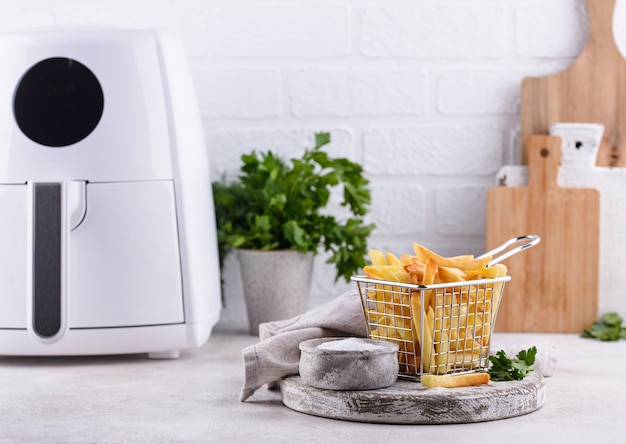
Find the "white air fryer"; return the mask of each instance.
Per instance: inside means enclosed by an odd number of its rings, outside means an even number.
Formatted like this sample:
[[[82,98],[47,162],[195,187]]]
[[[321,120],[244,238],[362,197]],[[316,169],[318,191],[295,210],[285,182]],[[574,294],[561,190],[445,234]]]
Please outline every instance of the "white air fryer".
[[[199,115],[184,52],[175,41],[149,30],[63,29],[0,35],[0,281],[0,355],[77,355],[147,353],[154,357],[176,357],[180,349],[199,347],[206,342],[221,310],[220,281],[211,184]]]

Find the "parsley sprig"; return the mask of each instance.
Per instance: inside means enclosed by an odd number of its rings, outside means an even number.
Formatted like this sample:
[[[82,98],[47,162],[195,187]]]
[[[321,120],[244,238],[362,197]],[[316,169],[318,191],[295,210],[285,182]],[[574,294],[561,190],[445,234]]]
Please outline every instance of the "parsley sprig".
[[[588,328],[583,331],[582,337],[595,339],[603,341],[618,341],[621,339],[626,339],[626,327],[622,326],[623,319],[618,313],[610,312],[603,315],[599,321],[595,322]]]
[[[503,350],[498,351],[495,355],[488,356],[492,365],[489,370],[490,378],[495,381],[505,381],[522,380],[529,373],[533,371],[531,367],[535,362],[537,350],[535,345],[527,350],[523,350],[518,353],[515,358],[509,358]]]

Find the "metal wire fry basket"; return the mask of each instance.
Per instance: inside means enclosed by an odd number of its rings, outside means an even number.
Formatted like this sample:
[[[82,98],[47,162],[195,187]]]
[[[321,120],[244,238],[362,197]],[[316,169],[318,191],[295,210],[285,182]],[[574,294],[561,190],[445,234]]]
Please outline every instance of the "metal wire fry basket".
[[[511,280],[511,276],[431,285],[417,285],[372,279],[362,276],[355,276],[351,279],[357,283],[367,326],[369,338],[393,342],[399,345],[400,376],[418,381],[422,374],[455,374],[487,370],[490,341],[505,283]]]

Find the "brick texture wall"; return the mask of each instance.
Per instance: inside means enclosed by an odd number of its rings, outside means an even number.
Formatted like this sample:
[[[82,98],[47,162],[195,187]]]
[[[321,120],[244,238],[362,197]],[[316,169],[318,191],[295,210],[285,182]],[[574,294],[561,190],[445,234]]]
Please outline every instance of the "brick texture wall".
[[[519,163],[519,96],[522,77],[548,74],[566,68],[583,49],[588,31],[585,0],[437,0],[288,0],[144,0],[131,2],[114,0],[66,1],[19,1],[1,1],[0,31],[8,31],[28,27],[61,24],[95,24],[154,28],[174,33],[183,41],[192,67],[214,177],[236,173],[240,155],[253,149],[270,149],[285,155],[297,155],[312,144],[315,131],[328,131],[332,134],[331,154],[349,157],[363,164],[373,190],[373,204],[368,219],[378,225],[370,241],[371,247],[402,253],[410,251],[414,240],[445,254],[480,253],[484,250],[486,191],[493,183],[495,173],[501,165]],[[236,260],[231,257],[225,271],[226,308],[220,325],[225,329],[246,325],[246,318]],[[333,282],[334,273],[326,267],[323,255],[318,257],[310,306],[320,305],[351,285]],[[626,2],[618,1],[614,22],[617,45],[626,49]]]

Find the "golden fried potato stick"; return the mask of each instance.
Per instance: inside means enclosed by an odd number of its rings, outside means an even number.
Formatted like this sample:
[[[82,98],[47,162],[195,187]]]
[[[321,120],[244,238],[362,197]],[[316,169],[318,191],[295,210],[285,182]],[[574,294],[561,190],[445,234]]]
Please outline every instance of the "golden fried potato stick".
[[[385,255],[382,251],[374,249],[370,249],[369,254],[372,265],[364,267],[364,273],[368,278],[386,280],[387,275],[385,271],[379,269],[378,267],[382,267],[386,265]],[[374,299],[379,301],[384,299],[383,287],[377,285],[374,294]],[[384,304],[377,303],[377,311],[381,313],[385,313],[385,308]],[[376,317],[376,313],[369,313],[375,317]]]
[[[420,346],[421,353],[423,353],[421,362],[423,366],[423,371],[428,372],[430,367],[430,363],[433,347],[432,326],[434,322],[434,312],[430,306],[427,311],[422,309],[421,298],[419,290],[411,293],[411,304],[413,324],[413,330]],[[422,339],[421,317],[423,313],[424,320],[424,336]]]
[[[402,254],[400,257],[400,259],[401,265],[405,267],[411,265],[416,258],[415,256],[407,254]]]
[[[445,374],[449,372],[454,362],[454,359],[451,359],[450,346],[450,342],[448,333],[446,329],[443,329],[439,332],[435,332],[435,344],[438,348],[437,353],[437,363],[436,374]]]
[[[465,280],[489,279],[492,279],[498,277],[499,271],[497,266],[490,267],[486,267],[481,269],[473,270],[469,270],[465,272]]]
[[[415,258],[415,261],[409,264],[404,266],[404,270],[405,269],[409,275],[409,283],[416,285],[422,284],[425,269],[424,264],[420,263]]]
[[[387,252],[385,257],[386,259],[386,265],[402,266],[402,264],[400,260],[392,253],[391,252]]]
[[[433,340],[432,331],[434,320],[434,313],[429,305],[429,299],[431,291],[423,291],[424,304],[422,308],[422,300],[421,291],[411,293],[412,314],[414,330],[422,350],[422,363],[424,372],[430,371],[431,360],[431,356],[433,352]],[[424,266],[424,276],[421,283],[426,286],[425,282],[433,283],[434,281],[437,268],[437,264],[431,260],[427,260]],[[421,317],[424,313],[424,336],[422,339],[421,322]]]
[[[431,388],[435,387],[454,388],[479,385],[488,384],[490,380],[489,373],[476,373],[457,375],[434,375],[430,374],[420,376],[421,384],[425,387]]]
[[[439,266],[438,269],[437,278],[434,283],[438,283],[461,282],[467,280],[467,273],[464,271],[459,269],[447,267],[443,267]]]
[[[430,285],[434,284],[438,269],[438,263],[434,259],[429,257],[425,262],[424,269],[424,273],[421,285]],[[432,305],[431,296],[433,290],[428,290],[424,292],[424,302],[426,308]]]
[[[424,342],[419,344],[424,344],[423,346],[425,350],[424,355],[424,360],[423,365],[424,371],[429,371],[431,364],[432,357],[433,351],[433,334],[432,330],[434,322],[434,312],[432,307],[428,307],[428,311],[426,317],[424,329]]]
[[[369,252],[370,260],[373,266],[374,265],[386,265],[386,262],[385,255],[382,251],[373,249],[370,249]]]
[[[415,256],[420,260],[425,263],[428,258],[431,258],[437,262],[439,266],[457,268],[463,270],[472,270],[485,268],[492,259],[492,256],[488,256],[478,259],[468,259],[470,260],[462,259],[460,260],[443,257],[421,245],[415,242],[413,244]]]
[[[488,296],[484,308],[486,312],[482,330],[475,332],[480,334],[479,340],[483,346],[487,347],[489,344],[492,332],[492,326],[496,312],[499,306],[503,283],[499,282],[494,284],[493,289]],[[495,268],[497,271],[496,278],[506,276],[508,271],[506,265],[500,263],[491,268]]]
[[[409,274],[401,265],[366,265],[363,269],[365,275],[369,278],[374,279],[391,281],[401,283],[409,283]]]

